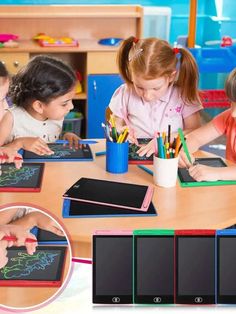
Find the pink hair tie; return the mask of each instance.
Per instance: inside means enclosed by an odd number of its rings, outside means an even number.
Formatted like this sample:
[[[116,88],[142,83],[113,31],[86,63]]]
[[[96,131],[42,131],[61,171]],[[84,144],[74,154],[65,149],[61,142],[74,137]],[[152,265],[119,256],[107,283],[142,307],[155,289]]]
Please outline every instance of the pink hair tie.
[[[135,37],[133,40],[133,41],[135,44],[138,43],[139,39]]]

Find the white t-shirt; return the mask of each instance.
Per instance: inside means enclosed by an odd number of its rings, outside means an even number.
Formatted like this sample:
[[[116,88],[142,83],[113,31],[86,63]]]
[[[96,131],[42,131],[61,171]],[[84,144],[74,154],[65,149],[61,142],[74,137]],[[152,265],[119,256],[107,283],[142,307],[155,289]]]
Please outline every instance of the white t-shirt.
[[[59,139],[62,129],[63,120],[50,120],[40,121],[32,117],[24,108],[20,107],[14,107],[9,110],[13,117],[13,127],[9,136],[6,142],[7,143],[11,142],[15,139],[21,137],[39,137],[47,143],[52,143]]]

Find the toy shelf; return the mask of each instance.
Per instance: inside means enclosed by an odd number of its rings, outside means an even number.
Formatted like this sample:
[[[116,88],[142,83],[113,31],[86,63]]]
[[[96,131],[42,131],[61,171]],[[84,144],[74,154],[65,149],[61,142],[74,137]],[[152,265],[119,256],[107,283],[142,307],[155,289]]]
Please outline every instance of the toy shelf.
[[[201,93],[201,97],[203,104],[204,108],[226,108],[230,107],[230,103],[228,99],[224,90],[203,90]]]
[[[73,102],[76,111],[81,111],[84,116],[82,130],[83,136],[87,133],[88,117],[88,96],[89,92],[87,80],[88,75],[93,74],[118,74],[118,70],[116,62],[118,46],[106,46],[98,44],[98,40],[102,38],[126,38],[132,35],[139,38],[142,37],[143,21],[143,8],[138,5],[18,5],[1,6],[0,15],[0,27],[1,33],[14,34],[19,36],[19,46],[16,48],[0,48],[0,61],[4,62],[11,74],[15,73],[34,56],[41,54],[46,54],[57,57],[68,63],[77,71],[79,71],[82,77],[82,93],[77,94]],[[36,42],[31,39],[39,33],[43,33],[53,38],[68,37],[78,40],[79,45],[74,47],[42,47]],[[98,108],[95,110],[102,110]]]

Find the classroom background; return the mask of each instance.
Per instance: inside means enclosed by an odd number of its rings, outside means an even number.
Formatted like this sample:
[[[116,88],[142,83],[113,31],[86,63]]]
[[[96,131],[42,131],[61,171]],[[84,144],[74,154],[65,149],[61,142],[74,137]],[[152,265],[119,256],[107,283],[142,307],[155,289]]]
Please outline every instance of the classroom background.
[[[195,48],[190,48],[198,64],[200,75],[199,88],[205,91],[203,121],[208,121],[214,116],[224,110],[229,106],[223,91],[226,76],[236,65],[236,50],[234,44],[236,40],[235,15],[235,6],[233,0],[200,0],[196,1],[184,0],[175,1],[171,0],[126,0],[106,1],[92,0],[88,1],[62,0],[42,0],[38,1],[28,0],[13,1],[9,0],[1,0],[0,5],[11,8],[15,5],[43,6],[48,5],[84,5],[89,6],[112,5],[122,5],[141,6],[143,10],[136,23],[144,26],[128,30],[123,29],[127,26],[119,27],[119,19],[113,21],[116,29],[113,37],[128,37],[132,32],[134,36],[150,37],[154,36],[165,39],[173,45],[177,43],[186,46],[189,33],[190,13],[190,4],[196,2],[196,25],[194,37]],[[77,72],[81,90],[74,102],[75,107],[74,112],[69,114],[65,122],[65,131],[75,131],[80,136],[90,138],[104,138],[101,122],[104,118],[104,112],[114,91],[122,82],[115,65],[115,52],[112,56],[108,54],[107,65],[101,64],[100,68],[91,69],[89,65],[90,60],[93,67],[98,55],[90,59],[89,48],[85,48],[86,54],[82,48],[82,44],[78,38],[82,53],[78,52],[78,57],[74,53],[70,54],[69,61]],[[69,21],[64,23],[64,32],[70,36]],[[98,50],[105,53],[111,52],[104,46]],[[102,38],[103,32],[101,27],[100,34],[94,34]],[[108,36],[104,32],[104,37],[112,37],[112,30]],[[30,57],[37,53],[29,50]],[[226,37],[226,46],[221,46],[225,39]],[[231,42],[231,47],[227,43],[228,37]],[[58,52],[66,51],[59,47]],[[19,38],[25,36],[19,32]],[[100,58],[106,59],[106,53]],[[40,27],[39,32],[45,32]],[[57,37],[60,33],[57,28]],[[79,30],[81,19],[78,23]],[[0,23],[1,29],[5,30]],[[10,47],[7,52],[11,52]],[[57,22],[60,23],[60,17]],[[20,48],[24,49],[22,44]],[[37,54],[41,52],[38,49]],[[95,26],[91,25],[91,29]]]

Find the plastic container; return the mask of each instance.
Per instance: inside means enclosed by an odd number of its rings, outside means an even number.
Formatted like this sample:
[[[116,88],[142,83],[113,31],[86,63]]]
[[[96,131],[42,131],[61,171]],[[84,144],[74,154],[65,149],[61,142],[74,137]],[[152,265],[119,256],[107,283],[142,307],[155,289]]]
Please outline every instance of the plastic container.
[[[80,136],[81,132],[81,128],[83,117],[82,113],[78,112],[70,112],[65,118],[63,124],[63,132],[70,132],[74,133],[79,136]]]
[[[205,90],[201,92],[201,97],[203,104],[204,108],[216,108],[214,107],[221,108],[226,108],[230,107],[230,103],[228,99],[224,90]]]
[[[128,154],[129,144],[128,142],[120,143],[106,141],[106,171],[107,171],[111,173],[124,173],[128,171]]]

